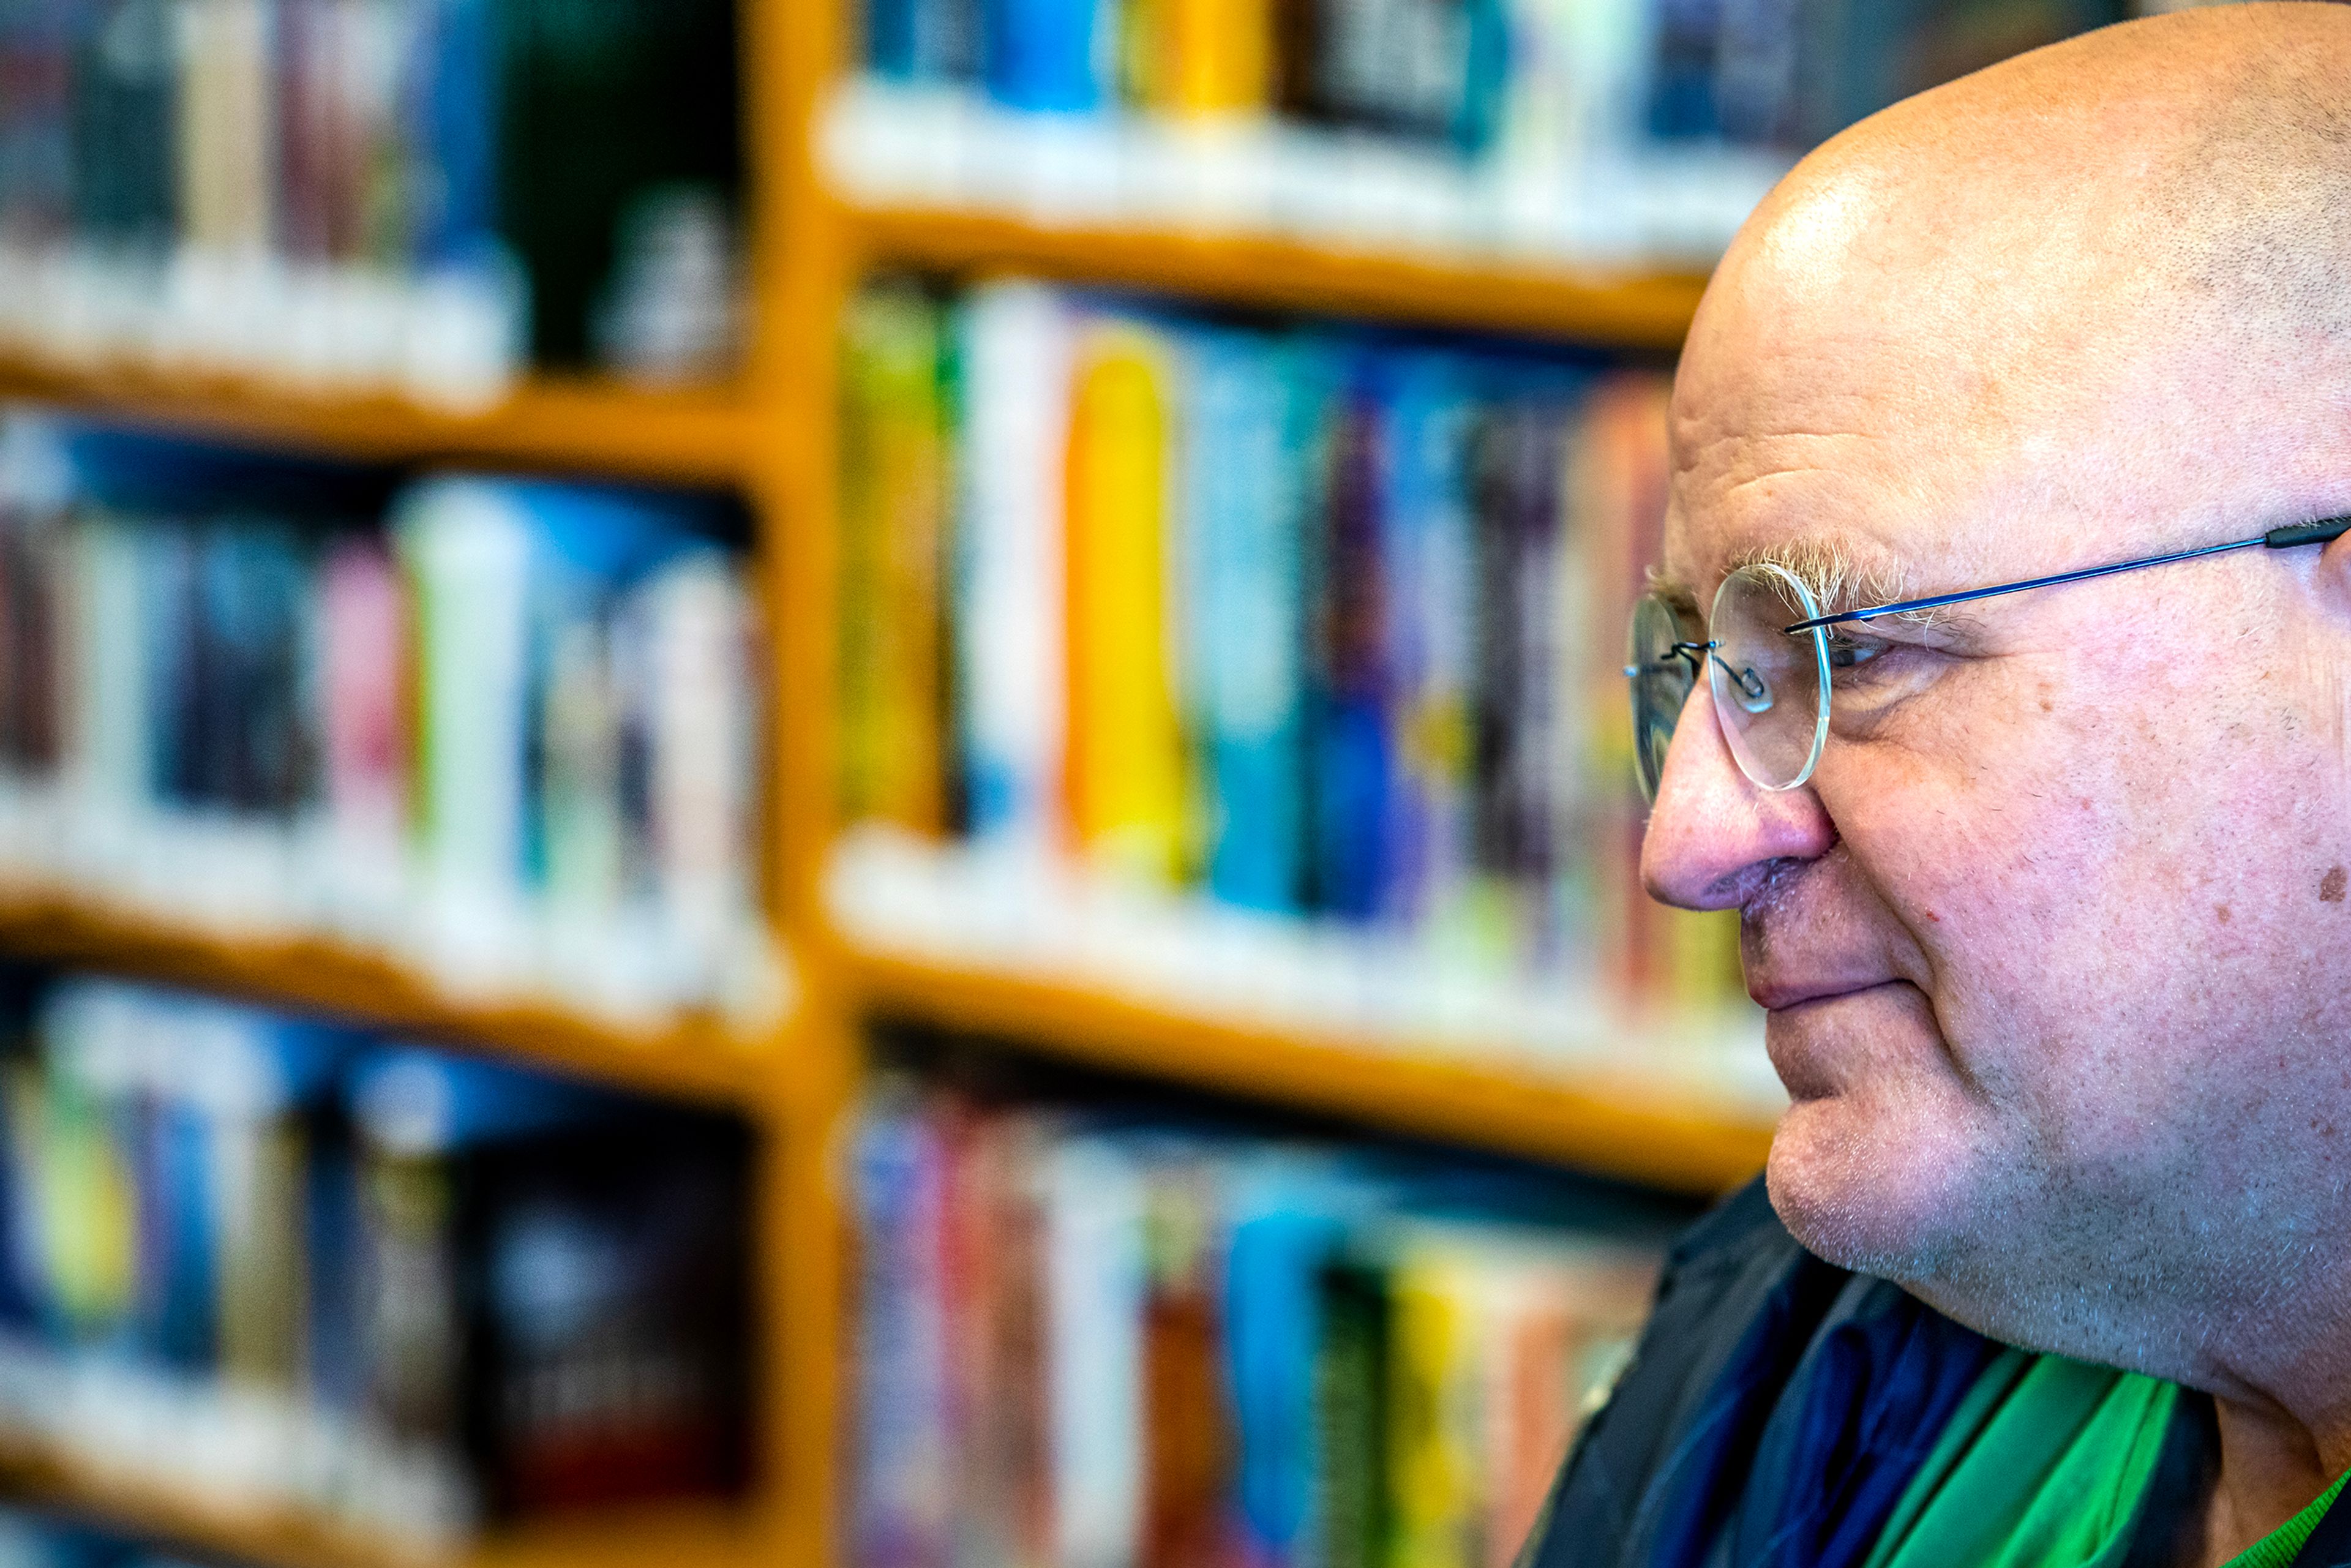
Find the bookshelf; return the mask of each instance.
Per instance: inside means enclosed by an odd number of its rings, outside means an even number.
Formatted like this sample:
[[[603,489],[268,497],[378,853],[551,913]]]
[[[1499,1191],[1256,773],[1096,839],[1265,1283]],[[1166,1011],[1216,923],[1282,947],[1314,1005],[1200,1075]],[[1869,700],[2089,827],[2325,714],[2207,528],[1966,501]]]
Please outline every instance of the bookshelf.
[[[0,397],[103,414],[126,423],[241,444],[360,461],[495,465],[705,486],[733,485],[745,476],[755,425],[747,408],[733,393],[705,389],[653,392],[583,381],[533,382],[483,413],[440,413],[390,396],[307,395],[249,382],[124,370],[78,369],[40,360],[0,358]]]
[[[749,1022],[701,1016],[643,1030],[610,1024],[549,998],[484,999],[449,992],[428,975],[319,936],[240,938],[42,889],[0,888],[0,952],[341,1014],[488,1053],[739,1110],[766,1136],[757,1187],[758,1450],[750,1500],[493,1536],[460,1560],[481,1568],[658,1562],[703,1568],[835,1563],[845,1260],[838,1146],[862,1081],[861,1026],[871,1018],[912,1018],[1002,1034],[1062,1058],[1404,1134],[1563,1164],[1686,1195],[1725,1190],[1761,1166],[1772,1121],[1769,1097],[1702,1093],[1667,1077],[1477,1062],[1474,1040],[1431,1056],[1338,1028],[1251,1023],[1164,999],[1139,1002],[1115,986],[990,966],[842,920],[824,892],[838,838],[833,811],[836,327],[861,277],[879,267],[966,275],[1015,272],[1159,290],[1271,311],[1324,312],[1669,352],[1686,330],[1703,281],[1362,243],[1333,247],[1264,232],[1187,233],[1165,224],[849,190],[820,149],[828,92],[842,77],[845,5],[739,0],[748,126],[752,340],[732,386],[653,392],[603,382],[533,380],[483,413],[436,413],[385,396],[309,395],[277,385],[26,360],[0,361],[0,395],[261,447],[402,464],[454,463],[725,487],[747,499],[758,522],[755,559],[771,623],[767,858],[769,905],[789,994]],[[157,1485],[93,1473],[55,1452],[0,1451],[5,1491],[270,1568],[402,1568],[414,1558],[311,1520],[218,1508]]]
[[[13,893],[0,896],[0,951],[21,958],[109,972],[343,1018],[373,1028],[526,1060],[554,1071],[721,1105],[761,1106],[778,1071],[771,1054],[782,1030],[774,1022],[699,1015],[641,1028],[593,1017],[550,998],[469,998],[391,959],[317,935],[258,939],[222,936],[56,894]],[[773,998],[778,1009],[789,1012],[790,997]]]
[[[149,1480],[115,1477],[33,1444],[0,1446],[0,1486],[12,1494],[36,1498],[53,1511],[261,1568],[423,1568],[436,1561],[298,1515],[212,1502]],[[741,1521],[714,1517],[705,1511],[654,1511],[603,1522],[596,1531],[554,1530],[538,1539],[494,1543],[456,1559],[469,1568],[552,1568],[556,1565],[743,1562],[755,1548],[754,1531]]]
[[[850,960],[871,1009],[880,1014],[1008,1039],[1071,1061],[1348,1122],[1370,1129],[1553,1162],[1668,1192],[1706,1197],[1733,1186],[1761,1168],[1773,1122],[1766,1103],[1698,1090],[1678,1096],[1635,1072],[1472,1064],[1341,1036],[1247,1025],[1062,983],[932,959],[865,950]]]
[[[1065,227],[1012,214],[940,208],[879,205],[856,209],[847,225],[869,263],[955,275],[1020,274],[1147,289],[1250,308],[1566,339],[1635,350],[1668,350],[1680,342],[1704,286],[1702,275],[1618,276],[1326,249],[1279,238],[1206,235],[1173,228]]]

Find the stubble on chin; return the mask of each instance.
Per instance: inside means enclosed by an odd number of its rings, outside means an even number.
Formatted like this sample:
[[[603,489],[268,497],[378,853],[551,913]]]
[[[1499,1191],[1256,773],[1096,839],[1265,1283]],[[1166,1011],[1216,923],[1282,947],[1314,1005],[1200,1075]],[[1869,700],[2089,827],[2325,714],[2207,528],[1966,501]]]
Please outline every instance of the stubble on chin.
[[[1767,1191],[1784,1226],[1807,1250],[1840,1267],[1912,1286],[1975,1272],[1971,1260],[1984,1249],[1987,1206],[1977,1155],[1958,1129],[1915,1098],[1848,1092],[1804,1099],[1792,1107],[1776,1135],[1767,1168]]]

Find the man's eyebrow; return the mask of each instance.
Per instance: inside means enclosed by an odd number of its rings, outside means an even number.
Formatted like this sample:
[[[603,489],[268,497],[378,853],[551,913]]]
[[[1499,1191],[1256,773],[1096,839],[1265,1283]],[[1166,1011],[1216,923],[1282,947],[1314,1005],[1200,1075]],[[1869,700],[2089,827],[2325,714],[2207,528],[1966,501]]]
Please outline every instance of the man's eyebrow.
[[[1834,537],[1811,536],[1782,540],[1737,552],[1726,561],[1726,573],[1756,565],[1773,565],[1788,571],[1811,591],[1823,614],[1838,614],[1922,596],[1916,580],[1900,565],[1861,561]],[[1925,619],[1925,613],[1904,615],[1902,620]]]

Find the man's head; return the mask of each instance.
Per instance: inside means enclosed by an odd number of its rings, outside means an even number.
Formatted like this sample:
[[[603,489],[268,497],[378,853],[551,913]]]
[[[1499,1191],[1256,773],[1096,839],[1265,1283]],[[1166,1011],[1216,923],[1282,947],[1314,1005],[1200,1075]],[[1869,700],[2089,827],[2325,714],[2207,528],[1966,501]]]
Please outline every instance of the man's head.
[[[1857,629],[1876,655],[1839,677],[1832,732],[1813,782],[1783,795],[1761,792],[1731,763],[1700,685],[1675,737],[1645,852],[1651,889],[1675,904],[1742,909],[1750,988],[1771,1009],[1771,1051],[1795,1100],[1771,1156],[1771,1195],[1795,1234],[1826,1257],[1898,1278],[1956,1315],[2012,1340],[2217,1385],[2239,1375],[2219,1324],[2257,1317],[2317,1274],[2351,1264],[2351,538],[2320,550],[2231,555]],[[2195,12],[2087,35],[1913,99],[1830,142],[1785,183],[1734,245],[1699,310],[1674,395],[1675,481],[1663,574],[1704,605],[1729,569],[1772,559],[1810,580],[1828,610],[2042,575],[2351,512],[2351,8],[2304,2]]]

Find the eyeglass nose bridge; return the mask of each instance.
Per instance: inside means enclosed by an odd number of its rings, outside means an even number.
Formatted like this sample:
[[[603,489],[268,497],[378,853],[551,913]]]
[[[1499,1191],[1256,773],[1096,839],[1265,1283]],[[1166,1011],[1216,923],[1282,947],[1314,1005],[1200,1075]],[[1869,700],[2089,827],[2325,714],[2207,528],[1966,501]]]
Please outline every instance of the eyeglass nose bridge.
[[[1721,646],[1719,641],[1710,640],[1703,643],[1681,642],[1671,644],[1660,653],[1659,663],[1667,658],[1679,658],[1688,664],[1691,677],[1694,682],[1703,671],[1705,657]],[[1623,673],[1628,678],[1635,678],[1647,672],[1639,664],[1626,664]]]

